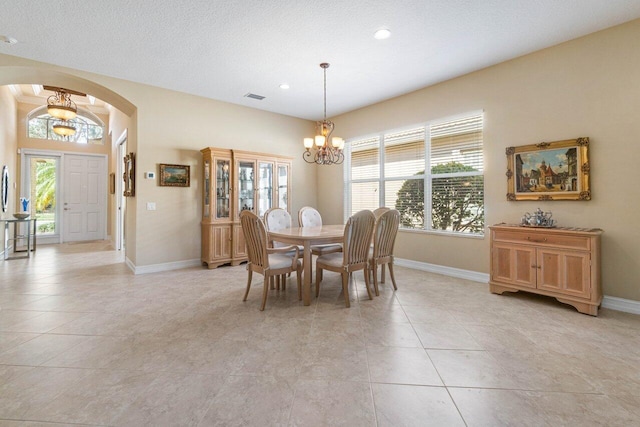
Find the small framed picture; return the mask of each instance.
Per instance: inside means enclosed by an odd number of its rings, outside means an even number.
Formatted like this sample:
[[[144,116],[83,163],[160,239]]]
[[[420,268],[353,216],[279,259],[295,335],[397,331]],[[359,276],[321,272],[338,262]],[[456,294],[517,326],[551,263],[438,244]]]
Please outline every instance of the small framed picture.
[[[159,186],[188,187],[190,186],[190,165],[160,164],[159,167]]]
[[[507,200],[511,201],[526,200],[591,200],[589,154],[589,138],[582,137],[576,139],[535,144],[515,147],[508,147],[506,151],[508,167],[506,173],[508,185]]]

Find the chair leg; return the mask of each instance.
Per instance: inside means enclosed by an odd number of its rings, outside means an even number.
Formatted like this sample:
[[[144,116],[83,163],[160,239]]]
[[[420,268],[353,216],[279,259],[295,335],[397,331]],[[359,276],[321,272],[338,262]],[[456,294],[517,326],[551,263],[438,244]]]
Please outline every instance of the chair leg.
[[[370,282],[369,273],[369,269],[366,265],[363,271],[365,282],[366,289],[370,300],[374,299],[373,298],[373,295],[372,295],[369,282]]]
[[[394,290],[395,290],[399,289],[397,287],[393,269],[393,263],[392,261],[388,264],[389,266],[389,271],[391,279],[393,284]]]
[[[298,298],[300,302],[302,299],[302,281],[301,283],[302,270],[300,267],[297,271],[297,278]]]
[[[275,281],[274,277],[270,277],[269,280],[270,285],[270,289],[273,290],[275,289]]]
[[[316,281],[315,286],[316,294],[316,298],[318,298],[319,294],[320,284],[322,280],[322,269],[320,268],[316,268]]]
[[[267,299],[269,287],[269,277],[265,275],[264,282],[263,297],[261,306],[260,311],[264,311]]]
[[[286,291],[286,274],[282,274],[284,275],[281,275],[282,289],[284,291]]]
[[[341,273],[342,279],[343,292],[344,296],[347,309],[348,308],[350,307],[350,302],[348,289],[350,273],[344,272]]]
[[[243,301],[245,301],[247,300],[251,284],[252,278],[252,270],[249,269],[248,272],[248,279],[246,291],[244,296]]]
[[[371,267],[371,268],[373,272],[373,278],[375,295],[378,296],[379,296],[379,290],[377,272],[377,264],[374,262]]]
[[[385,270],[386,264],[382,264],[381,269],[381,283],[385,283]]]

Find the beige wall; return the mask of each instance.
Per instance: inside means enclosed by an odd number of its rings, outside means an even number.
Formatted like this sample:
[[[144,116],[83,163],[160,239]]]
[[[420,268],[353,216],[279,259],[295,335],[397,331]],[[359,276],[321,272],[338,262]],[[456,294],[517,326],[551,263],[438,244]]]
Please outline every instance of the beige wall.
[[[292,213],[305,205],[316,205],[316,167],[303,162],[301,143],[303,137],[313,133],[314,126],[312,122],[117,79],[4,55],[0,55],[0,84],[8,84],[6,75],[13,75],[13,83],[34,83],[55,84],[93,94],[121,110],[130,120],[128,131],[128,151],[136,152],[136,197],[128,199],[126,219],[126,254],[128,259],[137,266],[193,260],[200,258],[201,175],[202,163],[199,150],[207,146],[212,146],[295,156],[293,166]],[[191,165],[191,186],[186,188],[158,187],[157,180],[143,180],[144,171],[157,171],[159,162]],[[146,202],[156,202],[157,211],[146,211]]]
[[[15,183],[19,180],[16,167],[17,159],[17,104],[14,97],[7,86],[0,86],[0,174],[2,171],[2,167],[6,165],[9,171],[9,183],[8,204],[6,212],[0,212],[0,216],[4,219],[8,219],[13,218],[12,214],[17,211]],[[4,227],[1,227],[0,232],[1,243],[4,241]],[[0,242],[0,252],[2,247]]]
[[[552,211],[560,226],[599,227],[603,229],[603,288],[606,295],[640,301],[640,233],[636,218],[640,204],[640,187],[637,182],[640,151],[640,19],[632,22],[547,49],[335,118],[337,132],[343,137],[350,138],[480,109],[485,111],[485,197],[487,225],[503,222],[518,222],[523,213],[539,208]],[[507,202],[505,147],[582,137],[590,137],[592,200],[587,202]],[[475,239],[420,233],[400,232],[395,254],[402,258],[487,273],[489,269],[489,238]],[[318,197],[323,216],[333,223],[342,219],[342,192],[324,192]],[[318,179],[329,187],[342,188],[342,168],[325,168],[320,171]]]

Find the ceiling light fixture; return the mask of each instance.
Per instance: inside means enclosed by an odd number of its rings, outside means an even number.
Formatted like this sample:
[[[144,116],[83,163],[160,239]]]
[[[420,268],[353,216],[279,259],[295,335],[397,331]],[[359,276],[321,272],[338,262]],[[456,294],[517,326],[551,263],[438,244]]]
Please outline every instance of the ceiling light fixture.
[[[48,97],[47,102],[47,110],[48,114],[55,118],[66,121],[76,118],[77,113],[77,106],[71,99],[71,93],[68,92],[61,88],[56,88],[55,94]]]
[[[62,120],[58,120],[52,127],[54,133],[61,136],[66,137],[74,135],[76,131],[76,129],[73,122]]]
[[[279,87],[284,90],[288,89],[291,87],[288,84],[284,83],[279,86]]]
[[[385,28],[384,28],[377,30],[374,34],[374,38],[380,40],[386,39],[390,37],[391,33],[389,29]]]
[[[15,38],[8,36],[4,35],[0,35],[0,42],[11,45],[18,43],[18,42]]]
[[[317,128],[318,132],[314,138],[304,138],[304,143],[305,151],[302,158],[309,163],[314,163],[322,165],[341,164],[344,159],[343,151],[344,145],[344,140],[339,137],[335,137],[331,138],[334,128],[334,123],[326,119],[326,69],[331,65],[328,63],[321,63],[320,66],[324,71],[324,113],[323,120],[317,122]],[[315,153],[310,152],[313,147],[315,149]]]

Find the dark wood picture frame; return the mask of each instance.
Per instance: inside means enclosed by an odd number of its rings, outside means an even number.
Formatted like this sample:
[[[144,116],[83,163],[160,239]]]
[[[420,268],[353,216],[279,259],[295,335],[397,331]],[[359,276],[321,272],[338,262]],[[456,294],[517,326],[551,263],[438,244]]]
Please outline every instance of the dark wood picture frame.
[[[581,137],[576,139],[540,143],[515,147],[508,147],[506,151],[508,167],[506,172],[508,188],[507,197],[508,201],[533,200],[591,200],[589,152],[589,137]]]
[[[184,187],[190,187],[190,165],[163,164],[159,164],[159,186]]]
[[[135,153],[131,152],[124,157],[124,171],[123,175],[124,183],[124,190],[123,195],[126,197],[135,197]]]

